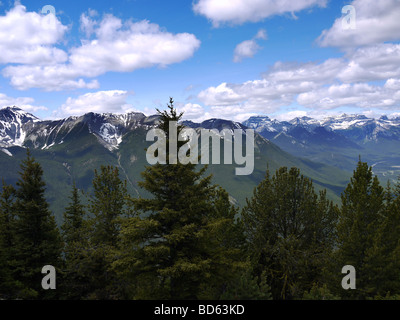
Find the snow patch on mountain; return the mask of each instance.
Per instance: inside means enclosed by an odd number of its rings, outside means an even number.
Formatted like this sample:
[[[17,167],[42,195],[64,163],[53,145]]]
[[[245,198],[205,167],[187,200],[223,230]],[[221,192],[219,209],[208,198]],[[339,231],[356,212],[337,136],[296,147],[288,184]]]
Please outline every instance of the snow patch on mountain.
[[[109,123],[105,123],[101,125],[99,132],[100,137],[111,146],[114,148],[118,148],[119,145],[122,141],[122,135],[117,128],[117,127]]]
[[[329,131],[338,133],[350,138],[365,142],[370,141],[377,141],[382,137],[386,137],[395,138],[400,140],[400,118],[394,118],[390,119],[386,116],[383,116],[378,119],[369,118],[364,115],[353,115],[343,114],[337,117],[329,117],[320,120],[307,117],[295,118],[289,121],[283,121],[273,120],[267,116],[254,116],[242,123],[247,127],[255,129],[259,133],[272,138],[280,138],[276,133],[289,132],[296,130],[304,129],[310,133],[314,133],[317,128],[323,128]]]
[[[0,110],[0,146],[5,148],[13,146],[23,146],[26,136],[26,127],[28,123],[32,123],[40,121],[38,118],[29,113],[22,110],[22,109],[15,107],[7,107]]]

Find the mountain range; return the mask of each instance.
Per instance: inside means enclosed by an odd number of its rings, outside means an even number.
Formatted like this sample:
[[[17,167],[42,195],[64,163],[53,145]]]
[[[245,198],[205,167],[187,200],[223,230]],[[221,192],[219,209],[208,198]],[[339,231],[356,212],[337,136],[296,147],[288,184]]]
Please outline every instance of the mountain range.
[[[388,180],[395,181],[400,174],[400,117],[389,119],[386,115],[376,119],[367,117],[363,115],[351,115],[343,114],[337,117],[330,117],[319,120],[307,117],[296,118],[290,121],[277,121],[265,116],[252,117],[242,123],[247,127],[255,129],[258,133],[280,147],[282,150],[313,161],[329,164],[347,171],[354,170],[354,159],[359,157],[373,167],[374,174],[384,181]]]
[[[344,116],[319,120],[304,117],[282,122],[263,116],[253,117],[242,123],[221,119],[211,119],[198,123],[184,120],[183,125],[197,129],[244,129],[250,128],[255,130],[255,167],[253,173],[247,176],[235,176],[236,164],[210,164],[206,172],[213,175],[213,182],[223,187],[230,193],[231,201],[241,207],[252,194],[255,186],[264,178],[267,167],[272,173],[281,166],[298,167],[304,175],[312,179],[317,190],[326,189],[329,197],[337,203],[341,193],[347,184],[360,156],[365,160],[369,159],[373,160],[374,170],[379,167],[379,174],[386,179],[394,176],[397,171],[395,163],[399,159],[400,133],[400,118],[390,119],[383,117],[379,119],[371,119],[358,115]],[[142,179],[141,174],[147,164],[145,150],[152,142],[145,141],[147,131],[157,125],[158,116],[134,112],[123,114],[105,113],[101,114],[90,112],[81,116],[74,116],[57,120],[41,120],[35,116],[14,106],[0,109],[0,176],[8,183],[15,184],[19,176],[19,165],[26,155],[26,148],[30,148],[31,152],[37,161],[42,165],[47,188],[46,195],[58,222],[62,222],[62,212],[68,204],[73,180],[83,192],[84,203],[92,192],[91,185],[95,170],[99,169],[101,165],[112,165],[120,168],[121,178],[127,181],[129,192],[134,196],[149,196],[137,183]]]

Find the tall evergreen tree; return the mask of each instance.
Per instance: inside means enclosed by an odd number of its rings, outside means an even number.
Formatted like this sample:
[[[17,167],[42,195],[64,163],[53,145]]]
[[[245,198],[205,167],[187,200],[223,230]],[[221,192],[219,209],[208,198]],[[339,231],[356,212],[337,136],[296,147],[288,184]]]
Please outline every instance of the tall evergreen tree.
[[[335,255],[334,265],[336,269],[334,273],[338,275],[335,282],[339,289],[339,293],[343,298],[358,299],[364,299],[368,297],[373,297],[376,293],[375,281],[376,273],[374,266],[379,261],[373,261],[372,257],[375,256],[373,250],[385,216],[385,208],[384,203],[385,193],[383,188],[380,184],[378,178],[373,176],[371,167],[360,159],[354,172],[350,182],[342,194],[341,198],[342,202],[338,227],[338,249]],[[344,265],[352,265],[356,270],[356,290],[343,290],[340,285],[342,276],[341,270]]]
[[[15,190],[13,186],[7,184],[3,181],[2,191],[0,197],[0,299],[9,299],[14,297],[17,289],[18,289],[18,284],[14,279],[13,268],[12,264],[14,259],[13,250],[15,243],[15,232],[14,228],[15,220],[13,209]]]
[[[64,244],[64,251],[65,267],[63,277],[63,297],[69,299],[80,299],[87,296],[90,286],[87,274],[85,272],[87,269],[87,252],[89,244],[89,229],[88,222],[85,218],[86,214],[84,206],[81,202],[79,191],[74,181],[70,199],[71,201],[69,206],[65,209],[63,223],[61,227]]]
[[[96,169],[93,181],[94,194],[90,200],[89,212],[93,217],[89,220],[90,226],[89,244],[87,255],[87,268],[82,272],[88,276],[90,285],[89,293],[86,298],[91,299],[117,299],[123,297],[124,285],[118,281],[117,277],[111,266],[116,258],[116,251],[120,230],[121,218],[127,215],[126,207],[127,193],[126,181],[122,181],[119,176],[119,171],[117,167],[107,166],[102,166],[99,173]]]
[[[57,271],[61,266],[61,254],[62,246],[61,237],[53,215],[49,210],[49,206],[45,197],[45,188],[46,184],[43,180],[43,171],[41,166],[33,157],[28,149],[26,159],[22,161],[21,166],[20,177],[17,183],[15,209],[16,218],[15,225],[15,233],[16,237],[15,248],[15,268],[17,279],[24,285],[26,290],[20,293],[21,297],[54,298],[57,293],[56,290],[44,290],[41,286],[43,275],[40,270],[46,265],[52,265]]]
[[[74,181],[70,198],[71,201],[69,206],[65,210],[63,216],[63,223],[61,227],[62,231],[63,239],[65,244],[65,248],[64,252],[67,259],[70,252],[69,247],[75,243],[85,241],[84,233],[85,229],[85,216],[86,214],[84,206],[81,202],[79,191]]]
[[[373,244],[366,252],[366,270],[369,274],[368,281],[366,285],[366,290],[369,296],[378,297],[384,297],[393,296],[400,291],[400,177],[398,184],[393,191],[389,183],[386,189],[384,199],[384,204],[382,209],[379,213],[380,216],[377,228],[374,233]]]
[[[183,113],[178,114],[171,99],[167,111],[158,111],[160,116],[159,128],[165,132],[167,141],[167,164],[157,164],[147,167],[142,174],[144,179],[139,185],[154,195],[151,199],[138,198],[132,200],[135,215],[126,220],[122,229],[120,259],[115,266],[125,278],[134,282],[135,286],[131,291],[135,298],[154,299],[183,299],[214,298],[222,293],[224,286],[232,277],[234,271],[240,267],[240,248],[235,248],[235,244],[225,237],[232,237],[235,227],[235,211],[230,205],[227,195],[211,184],[211,176],[203,177],[207,168],[203,167],[196,172],[196,164],[173,164],[168,162],[170,150],[168,148],[170,136],[169,128],[170,120],[179,123]],[[177,124],[177,132],[179,136],[184,126]],[[186,142],[180,140],[178,148]],[[214,206],[217,202],[221,206]]]
[[[318,196],[315,192],[311,181],[299,173],[299,169],[282,167],[271,177],[268,169],[265,179],[256,187],[252,198],[247,200],[247,203],[242,212],[245,225],[246,234],[249,244],[249,251],[255,273],[259,278],[264,273],[271,288],[274,299],[282,299],[301,298],[304,292],[311,290],[314,284],[322,281],[322,269],[329,257],[334,243],[334,232],[337,216],[337,208],[327,199],[324,191]]]
[[[101,166],[100,171],[95,170],[95,176],[92,183],[93,183],[94,194],[90,201],[89,210],[94,215],[92,241],[95,244],[106,244],[115,247],[117,243],[120,226],[119,218],[126,213],[126,208],[127,188],[126,181],[122,181],[119,176],[119,171],[117,167],[107,166]]]

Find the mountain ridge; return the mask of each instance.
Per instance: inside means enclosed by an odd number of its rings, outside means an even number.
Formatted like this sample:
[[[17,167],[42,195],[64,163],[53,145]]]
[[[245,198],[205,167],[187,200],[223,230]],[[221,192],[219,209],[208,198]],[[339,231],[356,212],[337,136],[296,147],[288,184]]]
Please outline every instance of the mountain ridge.
[[[62,212],[68,203],[70,192],[73,182],[89,196],[92,191],[92,181],[95,171],[102,165],[111,165],[119,168],[122,179],[127,180],[130,194],[144,197],[148,196],[138,183],[142,179],[141,174],[148,165],[145,151],[153,142],[147,141],[146,136],[149,129],[155,126],[158,119],[158,115],[146,116],[141,113],[132,113],[128,115],[121,115],[88,113],[81,116],[55,120],[39,120],[35,117],[26,118],[24,122],[20,118],[6,117],[2,121],[16,121],[16,125],[20,123],[20,133],[11,132],[11,136],[4,139],[0,154],[0,175],[8,184],[15,184],[18,179],[19,164],[26,156],[25,148],[30,148],[35,159],[42,165],[47,186],[47,197],[59,223],[62,218]],[[263,180],[267,169],[273,172],[283,166],[299,168],[304,175],[312,179],[317,190],[327,189],[328,195],[332,200],[337,201],[349,178],[350,174],[334,167],[300,158],[284,151],[280,147],[264,137],[256,133],[254,147],[254,170],[250,175],[240,176],[235,175],[236,164],[225,164],[221,158],[220,164],[209,164],[206,173],[212,175],[213,182],[227,190],[233,203],[242,206],[251,195],[254,189]],[[240,128],[246,130],[245,126],[237,122],[221,119],[211,119],[199,124],[192,122],[185,124],[198,130],[203,127],[220,130],[225,129],[232,130]],[[11,110],[0,109],[0,115]],[[14,123],[0,123],[6,127]],[[21,116],[21,111],[13,110]],[[353,159],[355,168],[357,159]],[[16,135],[18,144],[14,143]],[[25,137],[23,143],[21,137]]]
[[[395,183],[400,174],[399,166],[400,152],[400,117],[381,116],[380,118],[369,118],[365,115],[355,114],[343,114],[336,117],[331,116],[320,120],[307,117],[300,117],[287,121],[273,120],[267,116],[261,116],[251,117],[243,123],[274,143],[287,152],[317,162],[326,163],[347,171],[353,170],[354,165],[354,159],[360,157],[372,166],[375,174],[384,181],[389,180]]]

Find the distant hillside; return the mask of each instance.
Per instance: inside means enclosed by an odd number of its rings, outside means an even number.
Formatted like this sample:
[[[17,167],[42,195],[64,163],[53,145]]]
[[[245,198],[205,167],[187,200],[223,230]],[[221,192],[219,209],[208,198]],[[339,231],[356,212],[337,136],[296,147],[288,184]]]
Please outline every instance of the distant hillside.
[[[147,164],[145,150],[152,142],[146,142],[146,132],[156,125],[157,116],[146,117],[143,113],[130,113],[121,115],[89,113],[79,117],[73,117],[52,121],[41,121],[36,117],[17,108],[0,109],[0,124],[2,128],[0,138],[1,149],[0,156],[0,176],[10,183],[15,183],[18,178],[20,160],[25,158],[27,146],[31,149],[33,155],[41,164],[44,170],[44,177],[47,184],[47,197],[59,223],[61,222],[63,210],[68,203],[72,182],[76,181],[77,186],[87,194],[91,193],[91,185],[95,169],[107,164],[120,167],[121,178],[127,179],[129,192],[134,196],[149,196],[137,185],[141,178],[140,174]],[[291,155],[257,133],[255,139],[255,171],[249,176],[236,176],[235,171],[236,165],[214,164],[209,165],[208,172],[213,174],[214,183],[221,185],[228,191],[233,202],[240,206],[245,204],[246,197],[251,197],[254,187],[264,178],[267,167],[273,172],[281,166],[301,168],[303,174],[313,180],[317,189],[327,189],[331,199],[337,201],[341,192],[348,182],[350,174],[332,166],[307,160]],[[186,126],[198,129],[247,129],[244,125],[231,121],[219,119],[212,119],[202,123],[184,122]]]
[[[378,119],[369,118],[363,115],[343,115],[336,117],[330,117],[320,120],[313,119],[308,117],[296,118],[290,121],[283,121],[273,120],[265,116],[251,117],[242,124],[254,129],[261,135],[277,145],[285,151],[291,154],[306,158],[312,161],[325,163],[347,171],[352,171],[359,156],[371,166],[382,182],[389,180],[396,182],[400,173],[400,117],[390,119],[384,115]]]

